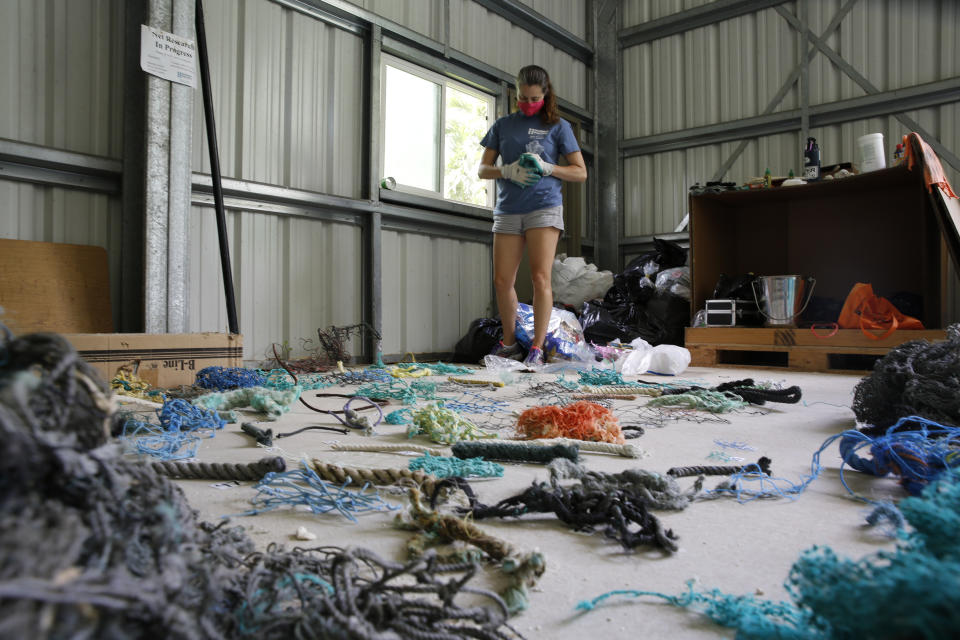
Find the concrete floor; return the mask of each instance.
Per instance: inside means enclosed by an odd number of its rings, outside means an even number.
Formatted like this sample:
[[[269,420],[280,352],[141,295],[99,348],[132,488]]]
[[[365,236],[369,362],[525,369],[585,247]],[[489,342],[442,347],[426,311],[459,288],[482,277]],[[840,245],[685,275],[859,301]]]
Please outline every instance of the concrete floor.
[[[657,511],[656,515],[679,536],[679,551],[671,556],[648,548],[627,553],[616,543],[601,536],[573,532],[548,514],[508,521],[480,520],[480,527],[522,549],[538,549],[546,555],[547,569],[532,594],[529,609],[513,619],[514,625],[528,638],[701,638],[734,637],[735,632],[712,624],[704,616],[674,608],[654,599],[615,599],[587,614],[576,614],[576,603],[615,589],[634,589],[679,594],[691,578],[703,589],[716,588],[728,593],[758,595],[772,600],[789,599],[782,585],[799,553],[815,544],[832,546],[839,554],[857,558],[893,546],[891,540],[864,526],[868,505],[851,499],[839,480],[840,458],[835,444],[822,454],[823,474],[795,499],[761,499],[741,504],[732,498],[696,501],[682,512]],[[724,415],[724,422],[671,421],[661,428],[648,428],[641,438],[629,441],[646,451],[646,457],[633,459],[609,455],[583,454],[588,469],[612,472],[638,467],[663,473],[673,466],[716,464],[706,457],[720,448],[714,440],[747,443],[756,451],[724,450],[752,462],[764,454],[772,459],[773,475],[799,484],[811,470],[811,457],[826,439],[856,425],[850,405],[858,376],[766,370],[690,368],[678,377],[709,386],[744,377],[802,387],[803,399],[798,405],[775,405]],[[290,509],[237,518],[258,544],[310,545],[292,537],[301,525],[317,535],[317,544],[368,547],[387,557],[400,560],[409,534],[392,527],[393,513],[375,512],[360,516],[356,525],[336,514],[315,515]],[[312,431],[277,441],[291,468],[302,455],[341,465],[376,468],[404,468],[413,455],[332,451],[331,442],[371,442],[361,435]],[[200,518],[212,521],[250,509],[253,483],[219,489],[214,481],[179,481]],[[248,462],[269,454],[233,424],[201,445],[198,460]],[[478,480],[472,483],[482,502],[489,504],[520,492],[534,480],[547,480],[548,474],[542,466],[512,464],[507,467],[503,478]],[[847,482],[855,491],[875,499],[904,497],[905,493],[891,480],[868,477],[846,469]],[[518,398],[518,392],[535,382],[556,379],[556,375],[515,374],[513,383],[485,394],[508,401],[516,411],[538,404],[537,398]],[[298,403],[279,422],[259,424],[280,433],[311,424],[337,425],[332,417],[314,413]],[[379,425],[374,441],[407,443],[404,426]],[[344,399],[318,398],[307,391],[308,401],[328,409],[342,408]],[[636,402],[616,401],[615,412],[647,403],[642,395]],[[403,498],[380,492],[390,504],[405,506]],[[480,369],[474,377],[496,380],[498,376]],[[722,478],[708,478],[705,487],[713,488]],[[352,393],[355,387],[325,389]],[[684,488],[693,484],[693,478],[680,480]],[[419,444],[431,444],[422,436],[413,439]],[[465,416],[483,422],[485,415]],[[402,407],[395,402],[384,413]]]

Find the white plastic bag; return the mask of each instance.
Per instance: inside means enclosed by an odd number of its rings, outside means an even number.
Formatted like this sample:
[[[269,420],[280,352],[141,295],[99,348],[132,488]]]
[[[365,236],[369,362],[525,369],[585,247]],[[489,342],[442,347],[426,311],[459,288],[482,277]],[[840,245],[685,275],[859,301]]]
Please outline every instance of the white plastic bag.
[[[685,348],[668,344],[659,345],[652,347],[640,337],[631,342],[632,350],[628,352],[616,362],[616,368],[622,375],[640,375],[648,372],[666,375],[677,375],[681,373],[688,367],[691,360],[691,353]]]
[[[678,375],[684,371],[689,365],[691,361],[691,355],[688,349],[676,345],[666,344],[662,344],[653,348],[651,352],[651,356],[647,371],[658,374],[671,375]]]
[[[517,371],[525,368],[522,362],[513,359],[505,358],[490,354],[485,356],[483,360],[483,366],[493,372],[502,372]]]
[[[561,253],[554,261],[551,279],[551,283],[555,302],[574,306],[579,309],[585,301],[601,297],[613,286],[613,273],[609,271],[598,271],[594,264],[589,264],[581,257],[567,257]]]

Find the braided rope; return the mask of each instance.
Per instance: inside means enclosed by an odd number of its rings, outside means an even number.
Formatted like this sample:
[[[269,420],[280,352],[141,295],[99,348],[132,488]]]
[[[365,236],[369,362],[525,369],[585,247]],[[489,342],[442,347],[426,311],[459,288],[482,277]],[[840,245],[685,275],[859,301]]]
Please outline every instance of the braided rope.
[[[555,444],[540,446],[522,442],[514,442],[508,445],[506,441],[462,441],[455,443],[452,447],[452,454],[459,458],[482,458],[486,460],[497,460],[511,462],[534,463],[546,464],[558,457],[566,458],[576,462],[578,458],[578,449],[576,444]]]
[[[639,458],[644,457],[648,454],[642,449],[632,444],[621,444],[602,442],[585,441],[566,438],[551,438],[547,439],[539,439],[517,442],[525,442],[535,444],[549,445],[554,444],[576,444],[579,448],[580,452],[601,453],[613,454],[630,458]]]
[[[517,613],[529,607],[529,590],[535,587],[546,568],[545,557],[538,551],[522,554],[509,543],[485,532],[469,519],[441,514],[423,505],[420,492],[414,487],[410,492],[410,510],[405,514],[397,516],[394,526],[418,532],[407,544],[408,553],[415,558],[423,555],[427,545],[448,544],[458,541],[471,545],[484,553],[492,560],[498,563],[501,571],[507,579],[507,587],[500,593],[510,613]]]
[[[584,385],[581,391],[592,393],[611,395],[644,395],[656,397],[662,395],[662,390],[654,387],[644,387],[632,385]]]
[[[152,468],[157,474],[172,478],[183,479],[202,479],[252,481],[259,481],[269,472],[282,472],[286,470],[286,465],[283,457],[266,457],[256,462],[246,464],[236,463],[213,463],[193,461],[160,461],[152,463]]]
[[[505,383],[501,381],[494,381],[453,377],[446,378],[451,382],[468,385],[485,386],[504,387]]]
[[[696,476],[711,476],[730,475],[757,470],[767,476],[771,476],[771,460],[766,456],[759,458],[758,462],[745,465],[731,466],[705,465],[682,467],[675,467],[668,470],[666,475],[677,478]]]
[[[361,444],[352,444],[332,443],[331,448],[337,451],[374,452],[389,452],[387,453],[400,452],[429,453],[436,455],[444,455],[444,449],[437,448],[413,444],[381,444],[377,443]]]
[[[574,400],[586,400],[591,401],[608,399],[625,400],[635,400],[637,396],[635,395],[629,395],[617,393],[578,393],[571,396]]]
[[[438,480],[435,476],[419,471],[411,471],[407,469],[391,469],[387,468],[375,469],[348,467],[326,463],[314,458],[310,462],[311,467],[321,479],[342,485],[348,482],[360,486],[367,484],[381,485],[413,484],[421,487],[427,494],[432,494]]]

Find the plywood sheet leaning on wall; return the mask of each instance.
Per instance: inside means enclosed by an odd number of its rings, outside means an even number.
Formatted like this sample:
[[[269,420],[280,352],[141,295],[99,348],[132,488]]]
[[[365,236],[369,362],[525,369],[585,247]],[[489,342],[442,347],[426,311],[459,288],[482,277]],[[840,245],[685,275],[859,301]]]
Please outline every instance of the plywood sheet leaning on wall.
[[[104,247],[6,239],[0,239],[0,306],[5,310],[0,320],[16,334],[39,332],[86,333],[109,333],[113,331],[107,256]]]

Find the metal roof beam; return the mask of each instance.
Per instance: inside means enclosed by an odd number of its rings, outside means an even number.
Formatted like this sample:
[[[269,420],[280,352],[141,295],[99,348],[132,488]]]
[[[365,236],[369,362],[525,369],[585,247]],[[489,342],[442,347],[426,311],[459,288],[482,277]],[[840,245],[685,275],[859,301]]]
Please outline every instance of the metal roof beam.
[[[590,66],[594,55],[593,47],[589,43],[573,34],[528,6],[516,0],[473,0],[478,4],[502,17],[539,38],[566,52]]]
[[[621,30],[618,35],[620,48],[631,47],[744,15],[752,13],[787,2],[789,0],[717,0],[717,1],[687,10],[679,12]]]
[[[945,80],[818,105],[810,106],[810,127],[814,128],[941,105],[960,101],[960,76]],[[758,137],[791,131],[799,130],[801,117],[799,109],[759,116],[683,130],[625,140],[619,145],[624,158]]]

